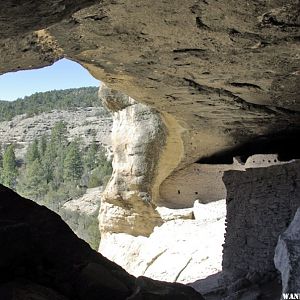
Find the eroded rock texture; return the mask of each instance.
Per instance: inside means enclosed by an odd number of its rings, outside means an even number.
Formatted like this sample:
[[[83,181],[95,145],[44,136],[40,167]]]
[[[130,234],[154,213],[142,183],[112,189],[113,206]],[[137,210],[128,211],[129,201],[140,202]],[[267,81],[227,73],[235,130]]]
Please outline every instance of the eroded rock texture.
[[[100,89],[99,95],[108,109],[114,112],[113,116],[112,141],[112,149],[114,154],[113,163],[113,173],[104,193],[101,205],[99,218],[103,241],[104,243],[105,232],[122,232],[134,235],[149,235],[155,226],[162,223],[161,219],[152,203],[155,198],[157,193],[156,182],[158,175],[158,165],[161,155],[162,150],[166,143],[166,129],[160,115],[157,111],[137,102],[133,99],[119,92],[110,89],[103,84]]]
[[[88,244],[78,238],[57,214],[29,200],[23,198],[7,188],[0,186],[0,245],[0,299],[17,300],[37,299],[46,300],[65,300],[70,299],[74,300],[113,299],[127,300],[142,299],[204,299],[196,291],[189,287],[178,284],[164,283],[143,277],[136,278],[125,272],[122,268],[106,259],[88,246]]]

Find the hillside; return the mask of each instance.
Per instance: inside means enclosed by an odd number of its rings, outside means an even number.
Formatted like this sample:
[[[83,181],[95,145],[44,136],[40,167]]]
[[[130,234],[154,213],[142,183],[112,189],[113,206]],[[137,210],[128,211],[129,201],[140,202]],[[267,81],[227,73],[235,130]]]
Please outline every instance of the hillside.
[[[112,118],[110,113],[105,110],[97,96],[97,88],[92,87],[39,93],[12,102],[0,101],[0,133],[1,137],[0,152],[0,183],[10,187],[21,195],[64,215],[67,223],[76,231],[79,236],[89,242],[94,248],[98,248],[100,232],[96,236],[94,228],[98,228],[97,217],[83,209],[88,205],[95,208],[97,213],[99,209],[100,194],[111,173],[111,162],[107,160],[105,153],[110,152],[110,136],[112,125]],[[66,203],[74,199],[78,199],[83,207],[77,214],[72,211],[72,207]],[[65,203],[67,207],[61,212],[61,208]],[[79,214],[82,218],[82,222],[78,222]],[[87,188],[95,188],[90,190],[84,195]]]
[[[75,88],[63,90],[56,90],[45,92],[41,92],[12,101],[0,101],[0,121],[10,121],[16,116],[25,114],[29,117],[54,110],[64,110],[71,111],[79,107],[83,108],[88,107],[101,107],[101,103],[98,99],[97,95],[98,87],[85,87],[81,88]],[[108,114],[105,110],[103,113]]]
[[[68,139],[80,138],[85,145],[89,145],[94,140],[99,144],[106,146],[110,146],[110,135],[112,124],[112,119],[110,113],[103,108],[100,101],[97,97],[97,87],[89,87],[83,88],[54,91],[42,93],[37,93],[31,96],[11,102],[5,101],[0,101],[0,127],[1,143],[4,147],[9,144],[15,144],[16,155],[19,160],[23,160],[27,147],[34,139],[39,138],[43,135],[49,135],[54,124],[60,121],[65,121],[68,132]]]

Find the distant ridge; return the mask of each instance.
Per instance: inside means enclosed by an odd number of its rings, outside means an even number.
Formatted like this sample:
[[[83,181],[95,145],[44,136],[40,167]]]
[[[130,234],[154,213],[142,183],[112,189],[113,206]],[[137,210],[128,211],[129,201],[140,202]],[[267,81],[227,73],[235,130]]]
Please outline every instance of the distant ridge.
[[[70,111],[75,109],[79,107],[83,108],[93,106],[102,106],[100,101],[97,95],[98,87],[83,87],[79,88],[74,88],[62,90],[56,90],[45,92],[39,92],[32,95],[21,98],[14,101],[8,101],[0,100],[0,122],[5,121],[10,121],[14,117],[18,115],[26,114],[29,116],[37,115],[45,112],[49,112],[53,110],[61,110]]]

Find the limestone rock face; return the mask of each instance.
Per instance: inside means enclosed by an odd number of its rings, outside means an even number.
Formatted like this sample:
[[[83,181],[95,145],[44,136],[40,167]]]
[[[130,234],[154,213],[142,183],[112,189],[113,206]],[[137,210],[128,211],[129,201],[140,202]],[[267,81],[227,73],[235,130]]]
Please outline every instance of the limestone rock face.
[[[113,90],[109,88],[108,88],[105,84],[100,86],[98,95],[103,104],[108,110],[112,112],[116,112],[120,111],[125,108],[132,105],[137,104],[136,101],[123,93],[119,91]]]
[[[162,222],[158,214],[154,209],[155,197],[157,193],[155,189],[155,182],[158,175],[158,166],[162,151],[166,142],[166,129],[159,113],[153,109],[141,104],[136,103],[133,99],[110,89],[102,84],[99,94],[101,99],[105,102],[107,107],[113,109],[112,148],[114,154],[113,163],[113,174],[106,188],[101,206],[99,219],[100,221],[100,228],[104,238],[106,232],[119,232],[128,233],[134,235],[149,235],[154,227]]]
[[[300,291],[300,208],[298,208],[293,220],[289,226],[279,237],[275,252],[274,262],[276,267],[281,273],[282,282],[283,288],[282,293],[295,293]]]
[[[98,219],[99,210],[101,201],[101,196],[102,188],[98,188],[88,189],[85,194],[81,197],[77,199],[66,202],[59,210],[59,213],[62,218],[70,227],[74,231],[77,236],[87,242],[93,249],[98,250],[100,239],[100,235]]]
[[[95,300],[100,298],[104,300],[114,299],[118,300],[159,299],[176,299],[180,300],[184,299],[199,300],[203,299],[200,294],[190,287],[156,281],[144,277],[136,278],[130,275],[120,267],[106,259],[100,254],[90,248],[87,243],[77,237],[58,215],[44,207],[21,197],[7,188],[0,186],[0,245],[0,299],[27,300],[31,299],[50,300]]]
[[[163,216],[165,223],[161,226],[155,227],[153,232],[148,238],[140,236],[136,237],[123,233],[112,233],[106,236],[106,242],[100,244],[99,252],[108,258],[122,266],[130,273],[136,276],[148,276],[155,279],[172,282],[191,283],[221,271],[222,255],[222,245],[224,241],[225,223],[225,215],[226,209],[224,200],[203,205],[203,210],[198,212],[198,219],[188,218],[187,212],[196,209],[167,209],[157,209]],[[211,211],[211,215],[210,219],[207,218],[207,211]],[[204,286],[195,285],[199,289],[204,289]]]
[[[83,144],[86,145],[91,144],[94,139],[105,146],[111,146],[110,135],[112,124],[112,118],[103,112],[103,107],[88,107],[86,108],[78,108],[73,111],[60,111],[56,110],[46,113],[42,113],[39,115],[28,117],[25,115],[20,115],[15,117],[10,121],[6,121],[0,122],[0,132],[2,145],[11,144],[15,144],[17,158],[24,159],[27,147],[34,139],[39,138],[44,134],[49,135],[54,124],[62,120],[66,123],[68,131],[68,138],[71,139],[80,138]]]

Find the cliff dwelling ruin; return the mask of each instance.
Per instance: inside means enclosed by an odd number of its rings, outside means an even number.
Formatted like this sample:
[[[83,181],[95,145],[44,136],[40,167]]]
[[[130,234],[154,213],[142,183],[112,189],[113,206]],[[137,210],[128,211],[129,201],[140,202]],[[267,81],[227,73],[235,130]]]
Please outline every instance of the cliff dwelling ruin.
[[[299,44],[300,6],[298,0],[245,1],[211,0],[164,1],[128,0],[124,1],[68,0],[17,1],[9,0],[2,4],[0,14],[0,73],[45,67],[65,57],[77,62],[103,83],[98,92],[104,106],[113,113],[112,135],[113,173],[101,197],[98,220],[101,239],[99,250],[103,256],[76,237],[57,215],[1,186],[0,223],[0,299],[28,299],[39,296],[43,300],[63,299],[82,300],[105,299],[251,299],[278,300],[284,295],[300,293],[300,235],[299,228],[300,186],[299,149],[300,115]],[[220,242],[215,253],[224,252],[216,268],[197,254],[213,241],[213,237]],[[200,273],[201,268],[212,271],[208,277]],[[206,231],[200,225],[208,219],[210,223]],[[226,225],[226,233],[218,230],[222,224]],[[188,247],[183,240],[190,240]]]

